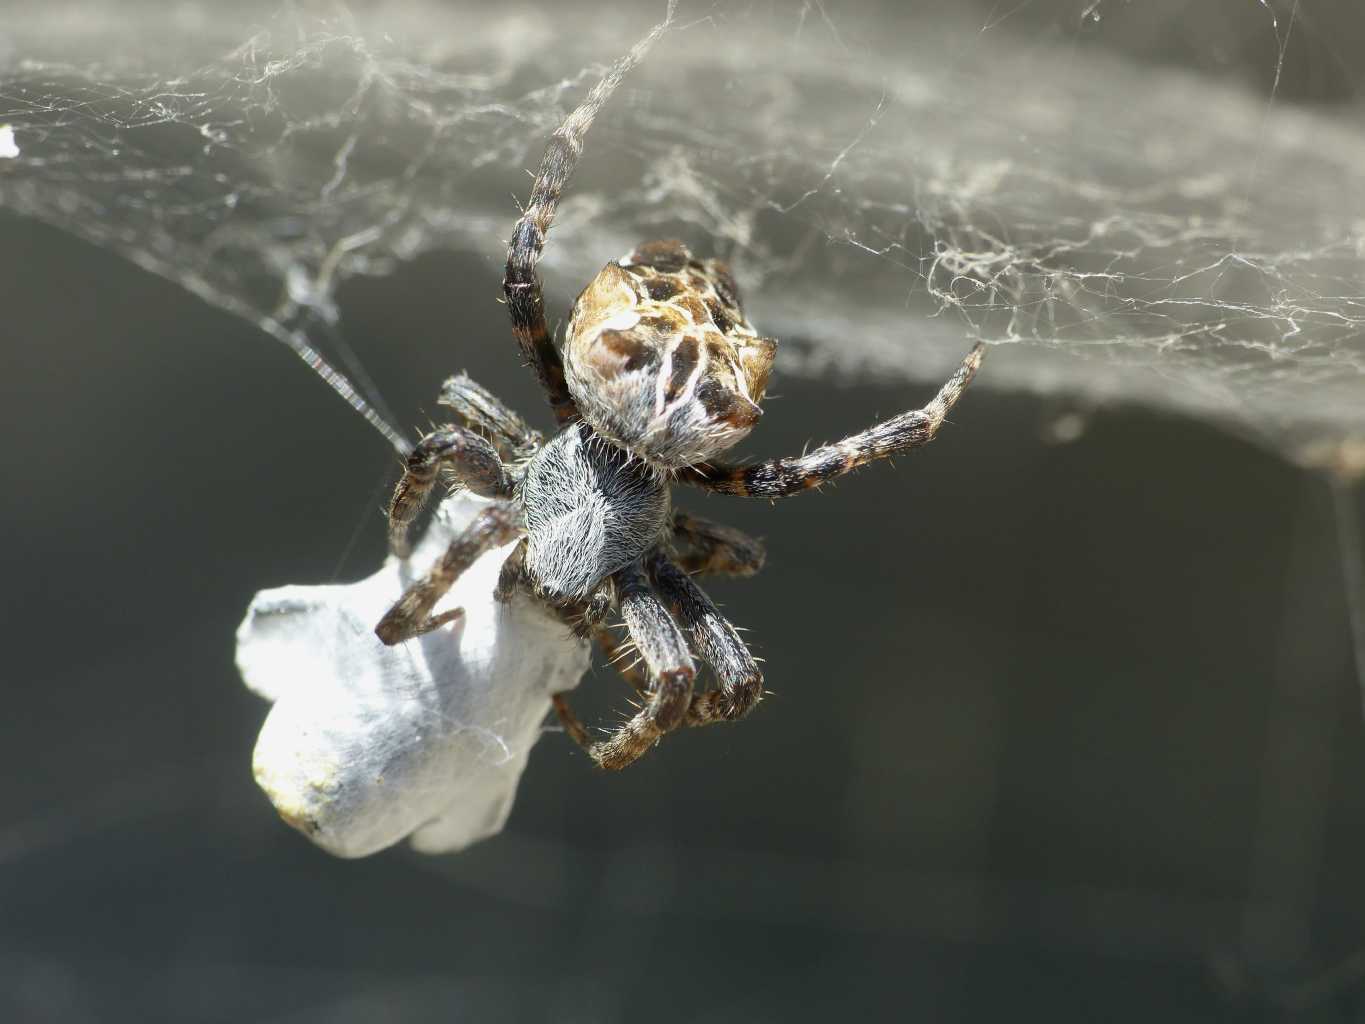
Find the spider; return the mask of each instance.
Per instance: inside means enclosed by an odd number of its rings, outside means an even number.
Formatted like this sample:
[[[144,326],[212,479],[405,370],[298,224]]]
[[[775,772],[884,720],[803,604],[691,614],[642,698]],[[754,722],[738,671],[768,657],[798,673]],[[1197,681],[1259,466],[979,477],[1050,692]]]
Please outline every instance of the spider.
[[[580,637],[594,637],[614,662],[628,650],[605,625],[611,610],[619,611],[640,660],[621,671],[643,698],[637,712],[606,738],[594,742],[561,694],[553,702],[565,730],[604,770],[625,768],[675,728],[738,720],[754,708],[763,695],[763,676],[742,638],[691,577],[704,573],[746,576],[758,571],[765,557],[760,543],[731,528],[672,510],[670,488],[675,483],[733,495],[775,499],[809,490],[859,467],[930,442],[970,382],[983,357],[978,344],[929,404],[802,455],[739,466],[713,460],[754,428],[778,343],[757,334],[742,311],[738,288],[723,262],[696,259],[681,241],[650,242],[606,266],[577,298],[560,348],[547,327],[537,266],[557,207],[595,115],[672,21],[676,0],[670,0],[665,18],[616,63],[554,132],[509,243],[503,291],[522,359],[534,370],[555,415],[558,429],[548,440],[482,387],[462,375],[447,381],[440,400],[460,421],[428,432],[411,451],[388,508],[391,548],[405,557],[408,527],[442,475],[491,501],[428,573],[409,588],[375,628],[382,642],[395,645],[459,618],[461,609],[431,614],[438,601],[484,551],[520,539],[503,565],[494,597],[505,603],[521,588],[562,615]],[[694,655],[711,668],[719,685],[697,693]]]

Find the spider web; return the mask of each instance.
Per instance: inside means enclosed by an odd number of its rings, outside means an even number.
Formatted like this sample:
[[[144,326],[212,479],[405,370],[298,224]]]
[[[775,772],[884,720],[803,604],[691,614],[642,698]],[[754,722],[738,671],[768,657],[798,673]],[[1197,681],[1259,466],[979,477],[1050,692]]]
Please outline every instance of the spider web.
[[[784,372],[925,380],[942,375],[978,337],[997,347],[981,385],[1067,395],[1081,407],[1132,401],[1220,423],[1290,454],[1354,451],[1365,432],[1365,141],[1350,57],[1351,16],[1325,3],[1224,2],[1215,16],[1180,4],[1096,2],[938,5],[952,11],[842,13],[813,0],[762,4],[698,0],[599,117],[543,262],[552,308],[565,309],[571,287],[644,237],[676,236],[733,260],[755,324],[784,340]],[[315,364],[318,351],[338,362],[382,413],[359,367],[347,363],[339,285],[352,275],[389,273],[427,250],[467,250],[499,266],[506,234],[547,136],[611,60],[663,13],[663,2],[625,6],[611,19],[580,2],[539,9],[421,1],[357,9],[301,3],[161,4],[21,4],[0,33],[0,172],[0,207],[47,222],[115,252],[256,324]]]

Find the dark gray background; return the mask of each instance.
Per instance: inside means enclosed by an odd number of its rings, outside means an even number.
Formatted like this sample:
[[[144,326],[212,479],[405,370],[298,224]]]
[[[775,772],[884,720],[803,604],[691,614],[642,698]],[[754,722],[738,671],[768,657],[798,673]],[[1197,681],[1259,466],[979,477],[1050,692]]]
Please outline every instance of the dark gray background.
[[[935,446],[822,493],[774,506],[687,494],[683,503],[767,537],[770,565],[759,578],[710,587],[764,655],[772,697],[743,725],[677,737],[623,775],[599,777],[564,737],[550,734],[535,751],[507,834],[455,858],[427,859],[399,849],[362,862],[334,862],[281,824],[250,778],[250,749],[266,708],[242,688],[232,665],[233,630],[255,589],[367,574],[382,554],[381,489],[393,481],[394,459],[380,440],[277,345],[172,286],[43,226],[0,219],[0,314],[3,318],[5,713],[0,729],[0,1019],[20,1021],[734,1020],[893,1016],[929,1020],[1357,1020],[1365,971],[1365,751],[1331,490],[1325,481],[1205,425],[1118,409],[1086,414],[1078,441],[1050,441],[1065,405],[992,391],[989,364]],[[441,377],[461,367],[529,413],[541,409],[495,301],[500,255],[431,257],[342,290],[346,329],[406,425],[426,422]],[[934,387],[841,386],[781,376],[751,453],[785,453],[925,399]],[[1303,101],[1343,102],[1353,83],[1309,54],[1288,88]],[[583,685],[600,720],[624,699],[623,687],[602,670]],[[1133,47],[1141,58],[1183,61],[1178,34]],[[1049,33],[1048,5],[1033,6],[1026,32]]]

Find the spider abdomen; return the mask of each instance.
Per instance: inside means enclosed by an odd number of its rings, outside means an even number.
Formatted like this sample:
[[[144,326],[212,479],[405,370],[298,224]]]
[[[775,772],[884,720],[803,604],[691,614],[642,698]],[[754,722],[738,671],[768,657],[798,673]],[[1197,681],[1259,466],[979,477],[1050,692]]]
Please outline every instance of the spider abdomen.
[[[581,422],[569,425],[542,447],[530,461],[520,487],[528,540],[524,566],[538,592],[552,601],[584,600],[607,576],[633,562],[660,541],[669,524],[669,492],[663,474],[594,434],[589,426]]]
[[[756,425],[776,347],[775,340],[758,337],[741,310],[738,289],[723,262],[696,260],[682,242],[666,241],[644,244],[618,262],[609,263],[577,298],[567,332],[563,356],[568,387],[582,415],[598,433],[662,468],[676,468],[704,460],[736,444]]]

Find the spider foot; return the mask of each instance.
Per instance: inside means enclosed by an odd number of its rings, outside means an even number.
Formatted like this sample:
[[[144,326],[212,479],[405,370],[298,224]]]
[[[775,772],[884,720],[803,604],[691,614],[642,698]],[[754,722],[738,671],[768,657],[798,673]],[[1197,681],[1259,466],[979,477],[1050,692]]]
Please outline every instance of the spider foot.
[[[737,720],[745,716],[761,701],[763,693],[763,676],[756,671],[752,676],[730,682],[717,689],[695,695],[691,701],[686,720],[688,726],[700,726]]]
[[[694,670],[689,666],[672,670],[655,680],[644,706],[635,716],[619,728],[606,740],[591,745],[587,751],[601,769],[611,771],[620,770],[641,757],[667,733],[678,727],[686,719],[692,696]]]

